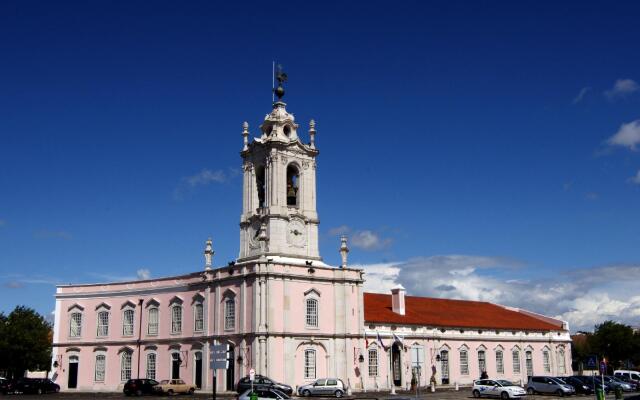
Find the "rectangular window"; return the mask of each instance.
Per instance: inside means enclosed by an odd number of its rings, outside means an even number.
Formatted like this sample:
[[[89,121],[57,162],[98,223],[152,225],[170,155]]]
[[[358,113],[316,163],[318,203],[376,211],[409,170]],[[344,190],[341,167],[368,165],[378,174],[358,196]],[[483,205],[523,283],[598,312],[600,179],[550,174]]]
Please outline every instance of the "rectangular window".
[[[485,351],[478,351],[478,359],[479,375],[482,376],[484,371],[485,373],[486,371],[486,366]]]
[[[154,353],[149,353],[148,355],[147,353],[146,374],[146,378],[149,379],[156,379],[156,354]]]
[[[563,349],[560,349],[557,356],[558,360],[558,365],[559,373],[561,374],[565,374],[566,372],[565,359],[565,353]]]
[[[233,299],[229,299],[225,301],[225,330],[231,330],[235,329],[235,302]]]
[[[81,335],[82,318],[82,314],[80,313],[72,313],[70,319],[70,337],[80,337]]]
[[[368,368],[369,376],[373,377],[378,376],[378,354],[377,349],[369,349],[368,352]]]
[[[307,327],[318,327],[318,300],[314,299],[306,299],[306,323]]]
[[[468,375],[469,373],[468,359],[468,355],[467,351],[463,350],[464,351],[460,351],[460,371],[461,375]]]
[[[96,382],[102,382],[105,380],[105,376],[106,356],[103,354],[98,354],[97,356],[96,354],[95,365],[95,369],[94,378]]]
[[[134,327],[134,311],[132,310],[125,310],[123,314],[123,330],[122,332],[124,336],[131,336],[133,335]]]
[[[203,305],[201,304],[196,304],[194,308],[194,331],[199,332],[204,330],[204,314]]]
[[[131,379],[131,367],[132,357],[131,353],[125,352],[123,352],[121,356],[121,381],[126,381],[130,379]]]
[[[97,336],[101,337],[105,337],[108,336],[109,318],[109,313],[106,311],[102,311],[98,313],[97,335]]]
[[[503,353],[502,351],[496,351],[496,370],[497,374],[504,374],[504,370]]]
[[[512,355],[513,369],[513,373],[516,374],[520,374],[521,370],[520,361],[520,354],[519,350],[513,350]]]
[[[526,351],[525,354],[525,359],[527,376],[533,376],[533,367],[532,352],[530,351]]]
[[[180,333],[182,329],[182,307],[177,305],[176,305],[172,307],[172,316],[171,333]]]
[[[157,335],[158,333],[159,311],[157,308],[150,308],[148,314],[148,334],[151,335]]]
[[[304,379],[316,379],[316,354],[314,350],[305,350]]]
[[[544,371],[545,373],[549,373],[551,372],[550,359],[549,355],[549,351],[545,350],[543,352],[543,363]]]

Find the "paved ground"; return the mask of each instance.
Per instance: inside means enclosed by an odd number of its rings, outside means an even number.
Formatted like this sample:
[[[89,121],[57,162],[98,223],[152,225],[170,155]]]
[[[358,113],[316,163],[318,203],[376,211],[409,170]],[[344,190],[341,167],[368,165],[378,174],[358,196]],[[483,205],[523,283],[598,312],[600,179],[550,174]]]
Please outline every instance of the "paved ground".
[[[29,400],[33,399],[46,400],[56,400],[65,399],[78,400],[101,399],[132,399],[119,393],[57,393],[59,394],[35,395],[9,395],[0,397],[9,400]],[[416,400],[416,393],[400,392],[393,396],[386,392],[369,392],[367,393],[358,393],[351,397],[346,397],[345,400]],[[439,391],[422,393],[418,396],[418,400],[465,400],[473,398],[469,389],[461,389],[459,392],[443,390]],[[211,393],[198,393],[193,396],[183,395],[170,397],[162,396],[151,396],[145,398],[154,399],[170,399],[174,400],[181,399],[211,399]],[[537,396],[527,396],[525,400],[549,400],[560,399],[555,396]],[[232,400],[236,398],[235,395],[223,393],[216,397],[221,400]],[[640,400],[640,393],[625,394],[625,400]],[[570,400],[594,400],[594,396],[572,396]],[[609,395],[606,400],[614,400],[614,395]],[[330,400],[326,398],[311,398],[318,400]]]

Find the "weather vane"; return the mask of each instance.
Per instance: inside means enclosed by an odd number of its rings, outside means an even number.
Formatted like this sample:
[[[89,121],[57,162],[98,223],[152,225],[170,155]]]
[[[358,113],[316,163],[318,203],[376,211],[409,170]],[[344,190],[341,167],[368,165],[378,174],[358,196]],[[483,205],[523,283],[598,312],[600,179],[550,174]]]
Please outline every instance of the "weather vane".
[[[274,68],[274,74],[275,78],[278,82],[278,87],[273,89],[274,93],[278,96],[278,100],[279,102],[284,95],[285,91],[283,87],[283,83],[287,81],[287,75],[286,73],[282,71],[282,67],[279,63],[277,67],[277,73]]]

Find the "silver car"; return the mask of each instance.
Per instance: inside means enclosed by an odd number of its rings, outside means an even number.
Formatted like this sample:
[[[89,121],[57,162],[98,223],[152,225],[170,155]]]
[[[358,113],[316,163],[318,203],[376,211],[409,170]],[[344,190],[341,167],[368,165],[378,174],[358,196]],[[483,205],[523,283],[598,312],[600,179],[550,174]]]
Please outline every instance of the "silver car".
[[[559,396],[571,395],[575,394],[575,389],[571,386],[559,380],[552,377],[538,376],[529,377],[526,387],[527,394],[531,395],[539,393],[555,394]]]
[[[321,379],[317,379],[314,383],[300,386],[298,389],[298,394],[302,396],[334,396],[338,398],[342,397],[345,393],[345,385],[340,379],[334,378],[323,378]]]

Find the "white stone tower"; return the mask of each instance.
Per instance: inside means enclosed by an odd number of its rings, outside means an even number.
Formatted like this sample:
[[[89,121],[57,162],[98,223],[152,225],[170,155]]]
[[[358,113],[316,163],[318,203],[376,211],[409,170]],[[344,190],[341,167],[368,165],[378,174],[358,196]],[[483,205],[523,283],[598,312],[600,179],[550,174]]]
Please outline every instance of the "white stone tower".
[[[264,256],[298,258],[306,260],[321,260],[318,245],[318,217],[316,209],[316,157],[319,153],[315,146],[315,121],[310,121],[310,144],[303,144],[297,133],[298,126],[295,122],[293,115],[287,112],[285,103],[281,101],[284,91],[282,84],[286,79],[286,75],[278,72],[279,87],[275,90],[278,99],[260,127],[261,136],[249,142],[248,123],[243,123],[243,149],[241,153],[243,160],[243,208],[240,223],[240,247],[239,262]]]

